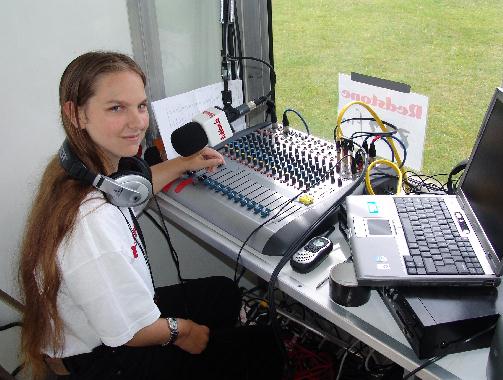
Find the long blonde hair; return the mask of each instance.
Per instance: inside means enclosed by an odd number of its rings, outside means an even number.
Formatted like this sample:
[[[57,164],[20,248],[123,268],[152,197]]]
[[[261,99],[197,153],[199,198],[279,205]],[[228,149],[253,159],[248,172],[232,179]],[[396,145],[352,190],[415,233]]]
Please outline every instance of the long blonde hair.
[[[20,253],[19,278],[25,305],[21,338],[21,350],[26,364],[30,366],[35,379],[45,377],[45,367],[42,352],[43,348],[50,347],[57,353],[63,346],[63,324],[58,313],[57,297],[61,282],[61,275],[56,256],[58,248],[65,236],[72,232],[81,202],[91,190],[91,187],[69,177],[59,163],[59,159],[56,154],[51,160],[45,170],[28,216]],[[62,125],[72,149],[87,168],[98,173],[106,173],[104,155],[80,125],[79,111],[94,94],[97,81],[101,75],[124,71],[131,71],[137,73],[146,85],[146,78],[140,67],[128,56],[113,52],[90,52],[77,57],[67,66],[60,81],[59,96]],[[65,105],[71,101],[71,112],[65,111]]]

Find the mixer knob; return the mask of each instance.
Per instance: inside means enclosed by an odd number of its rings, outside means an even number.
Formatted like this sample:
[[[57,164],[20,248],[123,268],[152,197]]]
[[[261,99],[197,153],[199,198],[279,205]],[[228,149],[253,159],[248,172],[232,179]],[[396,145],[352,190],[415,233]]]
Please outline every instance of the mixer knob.
[[[265,218],[270,215],[271,211],[269,208],[264,208],[260,213],[261,217]]]
[[[264,208],[264,206],[260,204],[256,204],[254,208],[254,213],[257,214]]]
[[[247,203],[246,207],[251,210],[252,209],[255,207],[256,203],[255,201],[251,200]]]
[[[250,200],[248,198],[244,197],[240,200],[240,205],[242,206],[246,206]]]

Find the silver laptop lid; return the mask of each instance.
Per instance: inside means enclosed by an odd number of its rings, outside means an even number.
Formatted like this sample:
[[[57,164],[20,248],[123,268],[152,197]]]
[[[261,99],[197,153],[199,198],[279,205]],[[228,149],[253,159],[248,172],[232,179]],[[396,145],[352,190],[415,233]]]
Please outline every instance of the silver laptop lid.
[[[503,89],[497,88],[487,112],[466,168],[460,182],[456,194],[460,199],[472,226],[484,250],[488,253],[488,257],[497,275],[502,274],[503,258],[503,132]]]

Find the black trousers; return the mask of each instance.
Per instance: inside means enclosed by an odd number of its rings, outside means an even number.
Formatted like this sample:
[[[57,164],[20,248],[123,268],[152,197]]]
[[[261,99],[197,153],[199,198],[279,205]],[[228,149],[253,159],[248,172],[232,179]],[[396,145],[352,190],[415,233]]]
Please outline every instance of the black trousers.
[[[75,380],[102,379],[150,379],[220,379],[224,380],[255,379],[281,379],[283,364],[281,352],[276,342],[272,329],[265,326],[236,327],[241,303],[240,292],[232,280],[224,277],[212,277],[200,279],[191,280],[182,285],[176,285],[156,289],[157,303],[163,317],[177,317],[190,319],[197,323],[210,327],[210,337],[208,345],[201,354],[190,354],[174,346],[122,347],[112,348],[102,345],[89,354],[78,355],[64,359],[65,364],[73,374],[58,378]]]

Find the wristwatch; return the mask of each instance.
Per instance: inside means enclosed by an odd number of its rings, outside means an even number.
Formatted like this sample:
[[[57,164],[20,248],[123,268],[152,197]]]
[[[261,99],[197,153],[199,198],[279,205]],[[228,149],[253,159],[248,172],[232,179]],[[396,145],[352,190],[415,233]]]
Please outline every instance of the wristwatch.
[[[164,343],[161,345],[164,346],[169,345],[174,343],[176,340],[179,334],[177,318],[172,318],[168,317],[170,318],[166,318],[168,325],[170,329],[170,336],[168,340]]]

